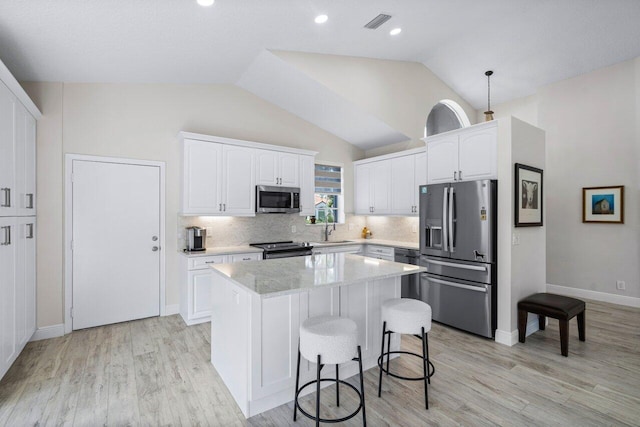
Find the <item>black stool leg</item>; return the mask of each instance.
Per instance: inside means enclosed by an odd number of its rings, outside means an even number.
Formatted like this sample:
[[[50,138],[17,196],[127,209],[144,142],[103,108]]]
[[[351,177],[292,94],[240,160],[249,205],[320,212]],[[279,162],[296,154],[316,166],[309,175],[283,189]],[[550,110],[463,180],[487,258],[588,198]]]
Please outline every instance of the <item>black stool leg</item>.
[[[339,390],[339,366],[340,365],[336,364],[336,404],[339,408],[340,405]]]
[[[363,419],[363,426],[366,427],[366,422],[365,401],[365,394],[363,377],[362,360],[361,352],[361,348],[362,347],[358,346],[358,360],[359,364],[360,384],[361,400]]]
[[[380,358],[380,362],[379,369],[380,367],[379,376],[379,377],[378,397],[381,397],[381,393],[382,369],[382,365],[384,361],[383,354],[384,356],[384,345],[386,329],[386,320],[383,324],[382,339]]]
[[[584,341],[586,340],[585,331],[585,311],[583,311],[577,315],[577,319],[579,335],[579,339],[580,341]]]
[[[321,362],[321,357],[319,354],[317,357],[317,387],[316,393],[317,391],[316,400],[316,427],[319,427],[320,423],[320,388],[321,390],[320,384]]]
[[[428,339],[428,333],[426,333],[425,336],[426,357],[427,365],[427,374],[429,374],[430,364],[429,354]],[[429,375],[427,382],[428,380],[428,384],[430,384],[430,377]]]
[[[299,387],[299,383],[300,363],[300,347],[298,344],[297,370],[296,373],[295,398],[294,396],[294,412],[293,419],[295,423],[297,416],[297,403],[298,405],[297,395]]]
[[[389,332],[387,335],[387,354],[386,371],[387,376],[389,372],[390,351],[391,351],[390,347],[391,331],[389,331]]]
[[[429,409],[428,404],[428,379],[429,381],[428,372],[427,356],[428,352],[426,339],[426,335],[423,326],[421,329],[421,336],[423,355],[423,363],[424,381],[425,401],[425,405],[427,410]]]

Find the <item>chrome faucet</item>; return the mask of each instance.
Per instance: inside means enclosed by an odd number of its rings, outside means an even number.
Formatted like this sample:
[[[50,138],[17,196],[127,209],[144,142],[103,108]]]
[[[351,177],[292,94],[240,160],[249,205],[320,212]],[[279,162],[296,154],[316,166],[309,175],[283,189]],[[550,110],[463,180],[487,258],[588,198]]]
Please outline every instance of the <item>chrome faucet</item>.
[[[329,235],[331,235],[332,231],[335,231],[336,229],[335,221],[333,224],[333,229],[331,230],[329,230],[329,225],[328,220],[325,224],[324,237],[324,241],[327,242],[328,242]]]

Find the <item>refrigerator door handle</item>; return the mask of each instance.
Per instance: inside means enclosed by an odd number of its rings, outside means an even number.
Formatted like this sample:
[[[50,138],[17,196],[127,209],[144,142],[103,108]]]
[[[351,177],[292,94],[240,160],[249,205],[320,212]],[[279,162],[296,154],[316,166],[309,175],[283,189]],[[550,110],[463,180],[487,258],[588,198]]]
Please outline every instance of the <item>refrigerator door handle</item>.
[[[487,267],[483,266],[477,266],[462,264],[453,263],[427,259],[426,262],[432,264],[463,269],[469,270],[486,272],[487,271]]]
[[[448,233],[447,222],[446,217],[447,219],[448,205],[448,194],[449,188],[444,186],[443,193],[443,209],[442,216],[443,232],[443,236],[442,251],[448,251]]]
[[[455,199],[454,198],[454,188],[450,188],[449,191],[448,215],[448,219],[449,249],[452,253],[455,249],[455,233],[453,217]]]
[[[468,290],[485,293],[487,292],[486,286],[481,287],[475,286],[466,285],[448,281],[443,280],[434,278],[427,275],[423,273],[421,276],[422,279],[436,283]]]

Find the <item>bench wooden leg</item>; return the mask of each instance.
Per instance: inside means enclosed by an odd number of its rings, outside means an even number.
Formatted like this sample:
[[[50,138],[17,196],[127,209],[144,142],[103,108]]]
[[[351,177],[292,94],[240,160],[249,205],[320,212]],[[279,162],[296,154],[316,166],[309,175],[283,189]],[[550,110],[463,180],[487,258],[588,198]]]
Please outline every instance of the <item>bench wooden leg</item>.
[[[520,343],[524,343],[525,341],[528,312],[524,310],[518,310],[518,325],[519,341]]]
[[[538,315],[539,326],[539,330],[545,330],[546,317],[542,315]]]
[[[580,341],[584,341],[586,340],[585,331],[585,311],[583,311],[577,315],[577,319],[579,335],[579,339]]]
[[[569,330],[569,320],[559,320],[560,337],[561,345],[561,352],[563,356],[568,357],[568,352]]]

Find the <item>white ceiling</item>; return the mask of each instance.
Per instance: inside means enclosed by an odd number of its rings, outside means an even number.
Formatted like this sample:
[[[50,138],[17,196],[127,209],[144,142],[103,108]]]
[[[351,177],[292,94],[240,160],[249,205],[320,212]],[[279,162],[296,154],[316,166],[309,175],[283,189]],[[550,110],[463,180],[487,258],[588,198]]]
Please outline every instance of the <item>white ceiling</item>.
[[[306,0],[217,0],[211,8],[202,8],[193,0],[0,0],[0,57],[21,81],[113,82],[234,83],[263,49],[290,50],[422,62],[459,94],[480,110],[486,107],[486,69],[493,69],[492,104],[535,93],[538,87],[628,59],[640,56],[640,0]],[[394,16],[378,30],[365,30],[362,26],[381,11]],[[329,14],[329,21],[320,27],[312,19],[320,13]],[[398,25],[403,30],[399,36],[391,37],[387,32]]]

